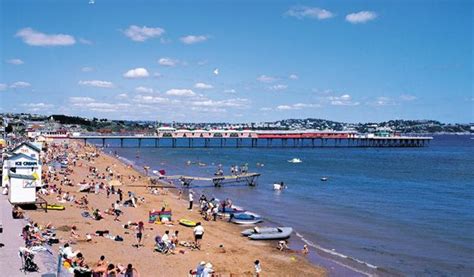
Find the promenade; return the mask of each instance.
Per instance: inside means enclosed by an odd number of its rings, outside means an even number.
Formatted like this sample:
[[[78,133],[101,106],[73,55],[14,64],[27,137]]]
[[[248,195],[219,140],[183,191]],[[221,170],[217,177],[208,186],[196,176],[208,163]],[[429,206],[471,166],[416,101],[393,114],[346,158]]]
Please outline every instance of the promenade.
[[[18,254],[19,247],[25,246],[23,240],[20,236],[22,229],[25,224],[25,220],[17,219],[13,219],[11,215],[11,205],[8,200],[8,196],[0,195],[0,221],[3,227],[3,233],[0,233],[0,242],[5,246],[0,248],[0,262],[1,276],[9,276],[13,277],[18,276],[24,276],[24,273],[20,271],[21,265],[21,260]],[[56,262],[55,256],[45,252],[42,252],[35,255],[35,261],[41,270],[38,272],[28,273],[28,276],[37,277],[35,276],[48,277],[57,276],[53,273],[50,272],[55,272],[56,265],[55,260]]]

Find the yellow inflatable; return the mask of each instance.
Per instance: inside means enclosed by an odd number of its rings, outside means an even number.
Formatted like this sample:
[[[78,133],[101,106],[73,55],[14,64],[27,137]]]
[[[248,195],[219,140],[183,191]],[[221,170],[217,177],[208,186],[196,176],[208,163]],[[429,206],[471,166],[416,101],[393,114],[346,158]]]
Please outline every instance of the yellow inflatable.
[[[192,227],[196,226],[196,222],[186,219],[180,219],[179,222],[180,224],[188,227]]]
[[[65,207],[61,205],[53,204],[49,204],[51,205],[47,205],[47,210],[65,210]]]

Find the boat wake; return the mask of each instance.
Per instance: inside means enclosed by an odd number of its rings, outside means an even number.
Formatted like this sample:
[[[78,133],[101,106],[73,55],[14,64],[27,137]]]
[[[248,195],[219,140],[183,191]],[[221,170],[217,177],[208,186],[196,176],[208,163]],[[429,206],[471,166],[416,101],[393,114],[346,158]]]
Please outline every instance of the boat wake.
[[[346,264],[338,261],[339,260],[345,260],[357,263],[368,268],[372,270],[376,270],[379,268],[378,267],[369,263],[363,261],[356,258],[345,255],[341,253],[336,252],[335,250],[327,249],[307,239],[302,235],[300,233],[296,232],[296,236],[300,238],[307,245],[316,249],[332,256],[339,258],[338,260],[332,260],[336,263],[340,265],[351,269],[357,272],[368,276],[372,276],[372,274],[361,270],[352,266]]]

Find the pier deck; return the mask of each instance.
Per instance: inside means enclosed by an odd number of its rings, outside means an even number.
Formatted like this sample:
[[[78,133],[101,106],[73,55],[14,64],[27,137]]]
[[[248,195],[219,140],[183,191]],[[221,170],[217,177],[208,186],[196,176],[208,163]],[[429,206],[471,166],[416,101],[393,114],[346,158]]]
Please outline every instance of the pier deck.
[[[213,137],[205,138],[183,137],[139,136],[115,135],[84,135],[80,136],[72,136],[68,139],[81,140],[85,143],[92,143],[106,147],[171,148],[266,148],[315,148],[338,147],[426,147],[433,138],[427,137],[394,136],[390,137],[364,137],[360,136],[356,137],[326,136],[317,137],[299,136],[283,136],[279,137],[275,135],[256,138],[242,137]]]
[[[161,178],[169,180],[177,180],[181,181],[183,186],[189,186],[194,181],[210,181],[215,185],[213,186],[219,187],[223,184],[228,183],[235,183],[244,182],[248,184],[246,185],[253,186],[257,185],[257,180],[260,175],[259,173],[243,173],[245,174],[220,176],[204,177],[187,176],[183,175],[164,176]]]

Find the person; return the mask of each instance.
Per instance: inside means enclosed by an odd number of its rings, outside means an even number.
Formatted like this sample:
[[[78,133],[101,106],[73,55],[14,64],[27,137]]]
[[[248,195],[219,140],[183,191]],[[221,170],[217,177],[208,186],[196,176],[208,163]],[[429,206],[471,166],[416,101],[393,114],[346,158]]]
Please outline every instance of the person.
[[[131,265],[133,264],[128,264],[126,268],[123,273],[123,277],[138,277],[140,276],[138,270]]]
[[[213,265],[211,263],[207,263],[204,268],[202,272],[202,277],[211,277],[212,275],[213,272],[214,274]]]
[[[255,276],[258,277],[259,277],[262,270],[261,267],[259,259],[258,261],[257,259],[254,263],[255,272]]]
[[[72,262],[74,267],[83,267],[85,263],[85,260],[82,253],[80,253],[80,252],[76,254],[75,258],[73,258]]]
[[[302,253],[303,255],[307,255],[309,252],[308,246],[306,244],[303,246]]]
[[[20,219],[24,218],[24,214],[22,209],[17,205],[14,205],[12,209],[12,217],[15,219]]]
[[[123,198],[123,193],[121,189],[119,188],[117,191],[117,193],[119,197],[119,201],[122,202]]]
[[[169,235],[169,230],[166,230],[164,235],[162,237],[162,241],[169,246],[171,242]]]
[[[191,210],[192,212],[193,204],[193,192],[191,191],[189,191],[189,206],[188,210]]]
[[[144,223],[141,221],[138,223],[136,236],[137,238],[137,248],[139,247],[142,241],[143,234],[144,228]]]
[[[194,241],[198,250],[200,247],[199,239],[200,241],[203,238],[204,230],[204,229],[200,222],[198,222],[197,221],[196,226],[193,230],[194,236]]]
[[[213,206],[212,211],[213,221],[216,221],[217,220],[218,212],[218,205],[214,205],[214,208]]]
[[[76,240],[79,239],[80,236],[79,235],[77,232],[77,228],[74,224],[71,228],[71,232],[70,236],[72,240]]]
[[[179,241],[178,237],[179,231],[177,230],[176,229],[173,235],[172,233],[171,240],[171,241],[175,246],[178,245]]]
[[[99,209],[95,209],[92,215],[92,217],[96,220],[101,220],[103,217],[100,212]]]
[[[114,204],[114,206],[113,207],[115,216],[114,221],[121,221],[117,218],[121,215],[122,211],[120,209],[120,204],[118,203],[121,203],[117,200]]]
[[[288,246],[287,244],[287,241],[283,240],[280,240],[278,244],[278,249],[281,251],[283,251],[290,248]]]
[[[198,265],[196,269],[196,275],[194,276],[200,276],[198,277],[202,276],[203,271],[205,267],[206,263],[205,261],[201,261]]]

